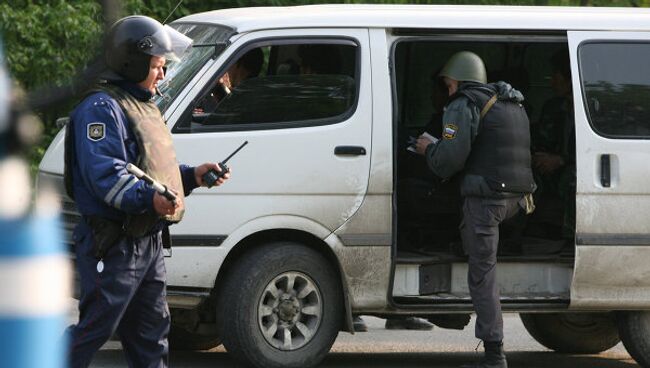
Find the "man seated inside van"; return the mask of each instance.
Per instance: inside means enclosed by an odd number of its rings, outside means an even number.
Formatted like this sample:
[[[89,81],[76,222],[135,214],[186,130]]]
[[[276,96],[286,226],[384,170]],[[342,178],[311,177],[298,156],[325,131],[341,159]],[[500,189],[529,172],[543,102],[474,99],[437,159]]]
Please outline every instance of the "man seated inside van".
[[[551,86],[555,95],[544,103],[539,121],[533,125],[531,130],[533,149],[532,162],[536,180],[539,186],[536,195],[537,209],[529,221],[533,227],[532,231],[538,232],[540,237],[572,239],[575,226],[575,187],[576,183],[575,150],[575,130],[571,78],[568,50],[564,49],[555,53],[550,60],[552,67]]]
[[[322,44],[318,44],[308,45],[299,45],[298,53],[301,60],[300,69],[300,74],[330,74],[332,75],[341,74],[341,59],[340,48],[338,45]]]
[[[264,56],[261,48],[256,48],[249,51],[232,65],[218,80],[216,84],[209,94],[198,104],[194,111],[195,113],[208,112],[214,111],[221,100],[231,93],[232,90],[241,84],[245,80],[259,76],[264,60]]]

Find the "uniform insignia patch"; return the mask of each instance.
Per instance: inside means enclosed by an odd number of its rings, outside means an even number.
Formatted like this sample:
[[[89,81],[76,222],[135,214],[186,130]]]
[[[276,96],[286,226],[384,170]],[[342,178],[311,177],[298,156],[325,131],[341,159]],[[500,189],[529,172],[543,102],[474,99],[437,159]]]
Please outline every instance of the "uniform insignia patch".
[[[452,124],[447,124],[444,126],[443,133],[443,138],[448,140],[453,139],[455,138],[458,128],[456,125]]]
[[[105,124],[100,122],[94,122],[96,123],[92,123],[87,126],[87,136],[89,140],[96,141],[102,140],[105,136]]]

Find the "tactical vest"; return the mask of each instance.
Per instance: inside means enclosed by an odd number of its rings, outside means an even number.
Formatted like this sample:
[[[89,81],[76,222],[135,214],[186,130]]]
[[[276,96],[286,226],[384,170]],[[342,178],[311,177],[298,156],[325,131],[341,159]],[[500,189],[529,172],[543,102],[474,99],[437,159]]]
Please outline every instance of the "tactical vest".
[[[484,109],[484,115],[480,121],[477,135],[472,145],[472,149],[465,166],[465,174],[482,176],[491,189],[497,192],[526,193],[533,193],[535,186],[531,166],[530,139],[529,121],[524,108],[520,103],[514,101],[497,99],[490,108],[486,106],[490,100],[497,92],[488,86],[468,87],[458,92],[458,96],[465,96],[480,109]]]
[[[137,99],[127,92],[116,86],[106,84],[102,84],[89,93],[104,92],[116,100],[128,119],[130,127],[138,143],[139,155],[136,165],[153,178],[176,192],[179,207],[173,216],[164,216],[165,221],[178,222],[182,219],[184,212],[184,192],[179,169],[171,136],[157,106],[151,101],[144,102]],[[149,212],[137,215],[129,215],[124,225],[127,234],[136,237],[142,236],[152,229],[161,218],[158,214]],[[72,144],[66,144],[66,190],[72,199],[71,178],[70,172],[72,165]],[[71,136],[71,128],[67,128],[66,135],[66,142]]]

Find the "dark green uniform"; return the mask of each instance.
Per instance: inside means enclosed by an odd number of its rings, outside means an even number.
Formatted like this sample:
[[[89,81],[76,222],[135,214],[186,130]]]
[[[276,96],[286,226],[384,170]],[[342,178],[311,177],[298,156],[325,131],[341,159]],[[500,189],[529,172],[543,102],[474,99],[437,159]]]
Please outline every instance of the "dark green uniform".
[[[556,155],[562,158],[563,164],[554,171],[545,173],[535,170],[535,179],[539,185],[539,189],[536,194],[536,201],[539,205],[538,209],[531,219],[531,223],[542,225],[536,227],[540,233],[539,236],[572,238],[575,231],[575,199],[576,177],[575,154],[575,127],[573,115],[573,103],[571,98],[565,97],[555,97],[545,102],[543,106],[539,122],[531,129],[532,136],[533,152],[541,152]]]
[[[476,337],[487,342],[500,342],[503,338],[503,324],[501,312],[499,291],[496,282],[496,259],[499,236],[499,224],[518,213],[525,205],[525,195],[534,191],[535,186],[530,165],[530,138],[528,118],[522,105],[523,96],[506,83],[485,84],[466,82],[459,85],[459,90],[452,98],[446,109],[443,119],[442,139],[437,143],[428,146],[425,155],[429,166],[434,173],[443,178],[449,178],[462,171],[461,194],[464,199],[461,232],[464,248],[469,257],[468,283],[477,318],[476,327]],[[499,99],[481,119],[481,111],[489,99],[496,94]]]

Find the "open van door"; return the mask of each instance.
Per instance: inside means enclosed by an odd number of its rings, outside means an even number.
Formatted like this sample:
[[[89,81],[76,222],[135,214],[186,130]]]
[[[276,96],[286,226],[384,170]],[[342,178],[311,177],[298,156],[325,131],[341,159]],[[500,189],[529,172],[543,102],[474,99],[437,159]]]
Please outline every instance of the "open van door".
[[[645,309],[650,308],[650,169],[650,73],[648,65],[650,58],[650,32],[568,32],[575,112],[576,154],[576,244],[575,267],[571,289],[571,309]]]

